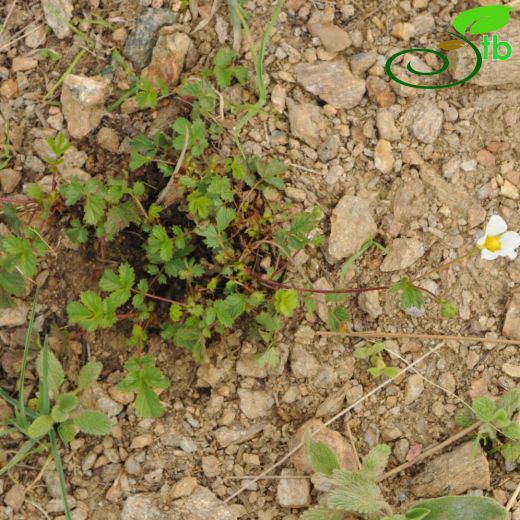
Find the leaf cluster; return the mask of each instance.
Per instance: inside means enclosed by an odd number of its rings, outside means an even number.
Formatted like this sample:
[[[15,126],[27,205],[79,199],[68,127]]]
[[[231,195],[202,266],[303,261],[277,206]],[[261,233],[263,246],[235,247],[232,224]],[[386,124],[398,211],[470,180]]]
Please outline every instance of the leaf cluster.
[[[355,358],[363,360],[369,360],[372,366],[368,369],[368,373],[375,378],[382,376],[389,378],[395,377],[399,372],[399,367],[387,366],[387,365],[381,353],[384,351],[384,343],[375,343],[372,344],[361,346],[356,349],[354,353]]]
[[[352,471],[341,468],[336,455],[326,443],[313,441],[310,433],[306,432],[304,439],[304,448],[309,463],[313,470],[326,476],[330,483],[332,491],[327,494],[321,505],[310,509],[300,516],[300,520],[344,520],[348,513],[354,513],[368,520],[458,520],[466,520],[470,518],[477,520],[504,520],[508,517],[506,509],[493,500],[486,497],[462,496],[453,497],[449,496],[416,502],[409,510],[402,514],[394,513],[382,494],[378,481],[387,465],[391,449],[386,445],[377,445],[369,451],[358,470]]]
[[[520,390],[512,389],[500,398],[495,400],[487,396],[481,396],[473,399],[471,408],[465,407],[458,411],[455,417],[456,423],[462,427],[468,427],[477,422],[481,422],[475,441],[475,447],[481,442],[492,444],[495,449],[500,452],[505,459],[512,462],[520,460],[520,424],[513,420],[513,415],[520,407]]]

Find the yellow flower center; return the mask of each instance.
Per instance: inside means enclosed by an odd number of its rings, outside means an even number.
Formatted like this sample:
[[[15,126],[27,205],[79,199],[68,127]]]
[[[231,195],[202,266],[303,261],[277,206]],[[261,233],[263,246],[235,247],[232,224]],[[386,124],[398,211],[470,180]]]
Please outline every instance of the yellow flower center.
[[[484,244],[484,248],[492,252],[495,252],[501,249],[501,245],[500,238],[499,236],[487,236],[485,241]]]

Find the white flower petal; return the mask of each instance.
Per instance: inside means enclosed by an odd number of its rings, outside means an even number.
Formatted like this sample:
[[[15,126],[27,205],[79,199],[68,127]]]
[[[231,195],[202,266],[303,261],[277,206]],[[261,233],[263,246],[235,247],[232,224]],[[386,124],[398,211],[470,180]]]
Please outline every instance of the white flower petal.
[[[481,258],[487,260],[495,260],[500,255],[496,252],[492,252],[486,249],[482,249],[481,252]]]
[[[520,234],[513,231],[509,231],[505,233],[500,237],[501,249],[506,252],[513,252],[516,248],[520,247]]]
[[[482,247],[484,245],[486,238],[486,237],[484,234],[482,237],[478,239],[477,244],[478,246]]]
[[[492,215],[486,227],[485,234],[487,236],[489,235],[494,236],[499,235],[507,231],[507,225],[503,218],[498,215]]]

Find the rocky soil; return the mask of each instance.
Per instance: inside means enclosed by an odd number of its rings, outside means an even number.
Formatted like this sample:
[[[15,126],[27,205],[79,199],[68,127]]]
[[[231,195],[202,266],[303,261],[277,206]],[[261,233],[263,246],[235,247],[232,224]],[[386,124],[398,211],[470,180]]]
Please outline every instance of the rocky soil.
[[[310,280],[316,289],[391,284],[408,275],[433,293],[457,303],[460,312],[456,320],[442,320],[432,302],[420,316],[403,314],[394,294],[371,292],[349,299],[352,331],[444,334],[520,340],[520,259],[485,261],[475,256],[429,276],[428,271],[470,250],[490,215],[501,214],[512,230],[520,230],[520,133],[520,78],[516,59],[485,63],[479,76],[464,86],[441,90],[418,90],[389,81],[383,68],[388,56],[412,44],[431,48],[459,11],[489,2],[435,0],[373,1],[339,0],[335,2],[287,0],[270,42],[265,62],[269,101],[266,111],[245,128],[242,139],[246,152],[283,159],[289,167],[285,197],[301,210],[318,207],[325,213],[320,230],[328,239],[319,251],[299,254],[288,280],[300,286]],[[320,334],[327,329],[325,304],[290,321],[279,339],[281,363],[277,369],[263,369],[253,360],[258,347],[246,341],[243,328],[210,347],[210,363],[198,367],[187,354],[152,336],[150,350],[172,383],[160,396],[167,412],[159,419],[137,419],[132,396],[116,390],[128,352],[126,327],[81,336],[70,334],[64,308],[82,290],[94,288],[105,266],[95,245],[79,247],[68,240],[59,220],[45,230],[55,253],[44,261],[35,282],[41,287],[36,323],[36,330],[50,334],[51,345],[73,377],[89,354],[101,360],[106,368],[88,398],[113,420],[112,435],[101,439],[77,438],[63,454],[74,520],[238,520],[295,520],[317,498],[321,485],[309,476],[308,464],[300,452],[271,474],[284,478],[260,479],[231,501],[225,501],[247,481],[283,457],[309,427],[324,423],[347,406],[351,410],[318,434],[333,444],[347,468],[357,466],[356,452],[363,454],[380,441],[392,448],[391,468],[412,459],[458,431],[453,418],[462,401],[483,394],[497,396],[520,385],[520,347],[479,341],[429,340],[406,337],[385,340],[389,363],[403,368],[437,345],[438,349],[417,366],[365,399],[378,383],[367,374],[367,364],[351,354],[365,340]],[[107,112],[120,90],[128,87],[126,75],[111,66],[111,53],[117,48],[145,78],[163,78],[172,87],[210,63],[217,48],[233,44],[233,31],[225,2],[202,30],[193,31],[211,12],[211,2],[191,2],[187,10],[179,0],[46,0],[30,2],[2,2],[0,14],[0,130],[0,151],[12,146],[9,160],[0,171],[1,195],[22,194],[29,181],[51,186],[42,159],[48,152],[46,138],[63,131],[73,144],[59,170],[64,178],[109,178],[128,174],[129,140],[140,133],[150,135],[170,125],[179,110],[174,97],[163,99],[156,110],[140,110],[132,98],[123,103],[120,111]],[[469,444],[466,439],[383,484],[390,503],[403,508],[415,500],[447,493],[489,495],[505,505],[520,482],[517,463],[505,463],[498,455],[480,450],[468,467]],[[47,456],[37,455],[0,480],[0,519],[64,519],[56,475],[52,463],[39,475]],[[14,390],[33,293],[30,289],[14,308],[0,311],[1,387]],[[245,2],[257,42],[272,13],[271,1]],[[343,281],[339,277],[342,265],[371,235],[387,248],[387,256],[374,248],[351,267]],[[225,98],[246,102],[253,101],[253,86],[228,88]],[[463,76],[464,49],[446,77]],[[20,443],[14,435],[0,441],[10,455]],[[513,47],[520,18],[514,13],[509,29]],[[243,60],[252,73],[251,55],[243,39]],[[56,84],[78,54],[82,53],[72,73]],[[436,67],[434,60],[418,58],[426,71]],[[26,383],[34,389],[35,372],[28,370]],[[512,506],[512,519],[520,519],[519,501]],[[43,49],[56,51],[59,61],[50,59]],[[233,142],[228,136],[222,152],[229,153]],[[10,413],[0,400],[0,419]],[[119,260],[121,255],[108,251],[109,260]]]

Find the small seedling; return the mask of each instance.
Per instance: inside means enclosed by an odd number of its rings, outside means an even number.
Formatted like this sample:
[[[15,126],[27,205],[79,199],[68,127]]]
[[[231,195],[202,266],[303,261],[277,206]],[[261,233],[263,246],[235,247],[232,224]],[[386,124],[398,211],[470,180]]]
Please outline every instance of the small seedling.
[[[385,348],[383,343],[376,343],[370,345],[362,346],[357,348],[354,353],[355,358],[363,360],[369,360],[372,366],[368,369],[368,373],[375,378],[382,376],[389,378],[395,377],[400,371],[398,367],[388,366],[387,365],[381,354]]]
[[[470,519],[493,520],[504,520],[508,517],[506,509],[493,500],[485,497],[471,496],[451,497],[449,496],[416,502],[405,514],[396,514],[383,496],[382,491],[378,483],[387,464],[391,452],[387,445],[377,445],[366,455],[359,470],[353,471],[341,468],[337,456],[326,443],[313,441],[309,432],[307,432],[304,441],[305,452],[310,465],[315,472],[323,474],[329,481],[332,491],[326,495],[321,505],[313,508],[303,514],[299,520],[342,520],[351,512],[367,520],[466,520]]]
[[[48,347],[48,341],[46,336],[36,362],[36,367],[39,381],[37,397],[30,399],[26,405],[25,388],[25,375],[35,319],[37,292],[31,310],[22,358],[18,387],[19,392],[17,397],[13,397],[0,387],[0,396],[14,409],[14,417],[0,422],[0,437],[14,433],[21,434],[28,438],[0,470],[0,476],[10,471],[28,457],[35,453],[50,450],[50,455],[54,460],[59,480],[66,520],[73,520],[67,498],[67,489],[58,442],[58,435],[66,446],[79,432],[93,435],[106,435],[110,433],[112,426],[110,419],[104,414],[96,410],[85,409],[81,404],[78,396],[96,381],[102,370],[102,364],[91,359],[81,370],[77,380],[77,388],[71,391],[62,389],[66,384],[62,365]]]
[[[232,49],[224,47],[219,49],[213,60],[214,67],[213,72],[218,85],[222,89],[230,86],[235,78],[240,84],[244,84],[247,80],[247,69],[242,66],[233,65],[233,61],[235,60],[237,53]]]
[[[164,389],[168,387],[168,381],[157,367],[155,367],[155,360],[149,356],[132,356],[125,364],[127,375],[124,380],[119,383],[118,387],[119,391],[128,392],[136,391],[137,395],[135,405],[136,415],[139,417],[159,417],[163,412],[163,407],[155,391],[156,390]]]
[[[457,424],[462,427],[467,427],[480,421],[480,426],[474,443],[475,449],[481,442],[492,445],[495,450],[499,451],[506,460],[513,462],[520,460],[520,425],[511,419],[520,406],[520,390],[514,389],[508,392],[502,397],[496,400],[486,396],[477,397],[472,402],[471,408],[465,407],[458,412],[455,419]]]
[[[40,49],[39,54],[42,58],[48,59],[52,61],[53,62],[58,62],[61,58],[61,54],[51,49],[47,48],[42,48],[44,49]]]

